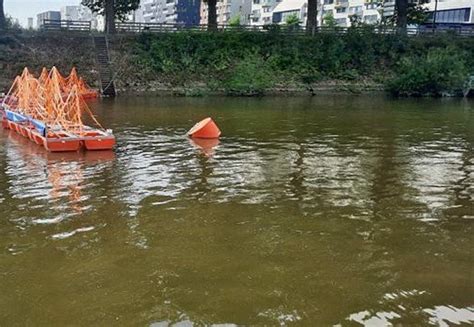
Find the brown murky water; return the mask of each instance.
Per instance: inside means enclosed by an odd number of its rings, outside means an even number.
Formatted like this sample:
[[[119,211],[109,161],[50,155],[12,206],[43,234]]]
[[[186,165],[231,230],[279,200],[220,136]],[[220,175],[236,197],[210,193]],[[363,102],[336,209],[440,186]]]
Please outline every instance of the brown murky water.
[[[8,131],[0,132],[0,326],[48,325],[118,326],[264,325],[353,326],[474,324],[474,302],[473,228],[474,216],[474,103],[460,100],[391,100],[367,97],[345,97],[249,99],[197,99],[144,97],[94,103],[100,119],[115,131],[119,143],[115,153],[47,154],[39,147]],[[192,142],[183,135],[198,119],[213,116],[224,132],[219,142]]]

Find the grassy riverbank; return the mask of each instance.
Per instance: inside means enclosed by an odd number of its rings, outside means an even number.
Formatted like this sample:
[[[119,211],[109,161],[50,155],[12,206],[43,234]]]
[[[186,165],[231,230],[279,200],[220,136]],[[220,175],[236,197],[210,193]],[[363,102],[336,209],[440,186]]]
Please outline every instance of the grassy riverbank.
[[[308,93],[317,93],[321,88],[353,92],[361,92],[384,88],[395,94],[404,95],[439,95],[443,93],[455,93],[461,89],[464,81],[469,74],[474,72],[474,39],[458,38],[448,35],[417,37],[373,34],[371,30],[358,29],[343,35],[327,33],[312,37],[273,33],[251,33],[247,32],[209,33],[184,32],[175,34],[145,35],[138,37],[117,37],[114,42],[115,64],[121,76],[119,86],[124,89],[137,88],[148,89],[148,81],[160,81],[158,87],[182,89],[191,94],[198,94],[217,91],[237,95],[252,95],[296,90]]]
[[[274,32],[240,32],[236,31],[215,33],[189,32],[116,36],[110,39],[111,58],[117,75],[116,80],[118,89],[124,92],[162,92],[192,96],[211,94],[253,95],[283,93],[296,94],[317,94],[323,92],[371,92],[385,89],[397,95],[427,95],[456,94],[469,74],[474,74],[474,38],[459,38],[449,35],[414,37],[375,34],[369,29],[354,29],[346,34],[324,33],[312,37]],[[26,65],[37,71],[43,66],[57,65],[65,71],[74,64],[93,86],[97,78],[95,70],[92,41],[90,37],[73,37],[62,34],[38,34],[28,35],[2,36],[0,43],[0,63],[3,67],[2,88]]]

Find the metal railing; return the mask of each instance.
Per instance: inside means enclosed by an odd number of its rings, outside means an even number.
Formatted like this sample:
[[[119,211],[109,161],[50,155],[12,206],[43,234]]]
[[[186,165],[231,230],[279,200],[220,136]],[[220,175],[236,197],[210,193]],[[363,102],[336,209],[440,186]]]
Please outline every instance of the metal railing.
[[[376,34],[396,34],[402,31],[395,27],[366,26],[364,27],[332,27],[318,26],[308,33],[305,26],[294,25],[292,26],[271,24],[269,25],[242,25],[238,26],[222,25],[218,25],[213,31],[222,32],[230,31],[267,32],[276,32],[293,35],[302,34],[313,34],[326,33],[345,34],[350,31],[362,33],[369,32]],[[117,22],[116,27],[118,33],[160,33],[186,31],[204,32],[208,31],[207,25],[190,25],[162,23],[147,23]],[[407,28],[405,33],[411,36],[442,34],[451,33],[452,35],[470,37],[474,36],[474,25],[463,27],[438,27],[422,26],[414,28]]]
[[[60,20],[44,19],[40,29],[46,30],[50,30],[71,31],[83,31],[87,32],[91,31],[91,21],[82,21],[64,20]]]
[[[242,25],[238,26],[224,25],[218,25],[212,30],[218,32],[228,32],[232,31],[243,32],[258,32],[269,33],[273,32],[282,34],[299,35],[314,35],[323,33],[340,34],[345,34],[349,32],[362,33],[387,34],[387,35],[400,33],[401,31],[395,27],[383,26],[345,27],[333,27],[319,26],[308,32],[305,26],[295,25],[283,25],[272,24],[268,25]],[[206,32],[209,30],[207,25],[194,25],[161,23],[116,22],[116,27],[117,33],[170,33],[183,31],[202,32]],[[463,37],[474,37],[474,24],[467,24],[469,25],[452,27],[442,26],[438,26],[434,27],[429,25],[406,29],[406,34],[410,36],[426,36],[442,34],[446,34]],[[43,20],[42,30],[78,31],[87,32],[91,32],[91,21]]]

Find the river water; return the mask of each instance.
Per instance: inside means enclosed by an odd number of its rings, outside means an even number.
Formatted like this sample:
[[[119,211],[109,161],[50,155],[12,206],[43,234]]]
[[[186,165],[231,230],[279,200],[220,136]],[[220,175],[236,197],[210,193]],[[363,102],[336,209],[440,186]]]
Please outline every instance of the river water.
[[[218,325],[223,326],[252,325],[357,326],[474,324],[474,148],[474,103],[463,100],[389,100],[381,97],[331,97],[242,99],[226,98],[120,98],[91,103],[100,120],[117,135],[118,145],[115,152],[76,154],[51,154],[10,131],[0,132],[0,325],[165,326]],[[193,142],[184,135],[195,122],[211,115],[224,133],[219,141]]]

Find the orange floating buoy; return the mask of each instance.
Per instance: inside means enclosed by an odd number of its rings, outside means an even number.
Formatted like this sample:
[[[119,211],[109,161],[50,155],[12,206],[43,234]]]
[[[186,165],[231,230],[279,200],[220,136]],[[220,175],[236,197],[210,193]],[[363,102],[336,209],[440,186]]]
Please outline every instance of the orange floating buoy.
[[[219,138],[221,132],[215,123],[212,119],[212,118],[209,117],[202,120],[196,124],[189,130],[188,135],[189,136],[193,138],[203,138],[212,139]]]

